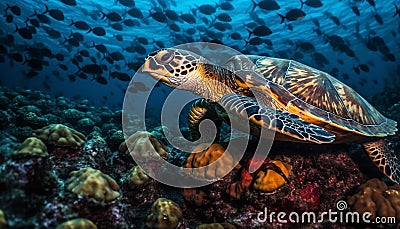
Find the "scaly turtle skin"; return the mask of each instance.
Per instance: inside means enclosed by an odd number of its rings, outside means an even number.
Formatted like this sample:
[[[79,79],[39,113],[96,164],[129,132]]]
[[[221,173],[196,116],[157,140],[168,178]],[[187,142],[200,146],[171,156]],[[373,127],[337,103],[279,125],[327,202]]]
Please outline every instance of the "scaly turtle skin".
[[[228,114],[236,119],[247,120],[250,124],[251,134],[260,135],[261,128],[277,131],[274,139],[282,141],[325,143],[334,143],[355,142],[362,143],[366,151],[381,171],[393,181],[400,183],[400,161],[387,140],[381,139],[389,135],[394,135],[397,130],[396,122],[385,117],[355,91],[335,78],[326,73],[292,60],[280,59],[267,57],[238,55],[231,58],[223,67],[212,64],[206,59],[192,52],[178,49],[164,49],[148,56],[143,67],[143,71],[160,80],[165,84],[171,87],[190,91],[204,98],[195,102],[189,114],[189,123],[192,136],[195,140],[199,138],[198,126],[201,121],[207,118],[217,120],[216,124],[220,125],[221,121],[229,123]]]

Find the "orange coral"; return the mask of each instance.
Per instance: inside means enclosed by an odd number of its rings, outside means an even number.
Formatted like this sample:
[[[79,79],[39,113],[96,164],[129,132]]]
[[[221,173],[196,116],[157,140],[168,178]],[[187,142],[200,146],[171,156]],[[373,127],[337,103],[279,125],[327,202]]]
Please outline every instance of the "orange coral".
[[[99,170],[94,169],[90,168],[82,169],[76,171],[72,171],[70,174],[71,177],[66,181],[67,186],[67,190],[71,191],[77,194],[102,202],[110,202],[114,200],[120,196],[119,187],[115,180],[108,175],[103,173]]]
[[[91,221],[87,219],[82,218],[79,218],[75,219],[69,220],[57,226],[56,229],[97,229],[97,226]]]
[[[85,136],[81,133],[73,129],[61,124],[51,124],[35,131],[33,135],[37,137],[43,141],[44,143],[62,147],[78,148],[82,147],[85,142]]]
[[[171,200],[164,198],[159,198],[153,203],[150,214],[146,217],[146,225],[148,228],[169,229],[173,229],[177,228],[179,224],[182,219],[182,212],[179,206]]]
[[[281,170],[283,174],[286,177],[284,177],[277,172],[272,169],[267,169],[267,171],[259,171],[255,178],[254,186],[253,186],[255,189],[267,192],[272,192],[278,189],[284,185],[290,173],[290,166],[280,161],[276,160],[272,160],[271,163]]]
[[[154,153],[156,153],[162,157],[166,157],[168,153],[168,149],[162,142],[158,141],[156,137],[152,134],[148,132],[144,131],[139,131],[134,134],[121,143],[119,147],[119,151],[125,153],[129,153],[134,157],[150,158],[154,158]]]
[[[349,197],[348,200],[349,205],[360,214],[367,212],[371,213],[371,219],[374,220],[377,216],[382,217],[395,217],[398,221],[400,218],[400,187],[398,184],[393,186],[388,187],[386,184],[378,179],[374,178],[369,180],[365,183],[359,186],[357,190],[357,193]]]
[[[196,146],[190,155],[187,159],[185,167],[188,168],[197,168],[206,167],[202,170],[192,170],[192,174],[207,179],[214,179],[219,178],[231,171],[233,164],[233,158],[231,154],[227,151],[219,144],[213,144],[206,148],[206,144],[201,144]],[[218,160],[225,152],[226,154],[223,160]],[[210,164],[216,161],[216,164],[210,165]]]

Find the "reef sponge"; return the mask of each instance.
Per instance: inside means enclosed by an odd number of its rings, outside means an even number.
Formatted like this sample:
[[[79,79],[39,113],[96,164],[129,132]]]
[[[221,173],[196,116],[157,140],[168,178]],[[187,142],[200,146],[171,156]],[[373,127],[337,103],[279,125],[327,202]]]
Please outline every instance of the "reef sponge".
[[[56,229],[97,229],[97,226],[91,221],[87,219],[81,218],[77,218],[75,219],[69,220],[57,226]]]
[[[114,200],[120,196],[119,187],[115,180],[108,175],[103,173],[99,170],[91,168],[87,168],[74,171],[70,172],[70,178],[66,182],[67,190],[74,192],[76,194],[88,197],[89,199],[93,199],[100,202],[110,202]]]
[[[139,131],[129,137],[123,142],[119,145],[119,151],[127,154],[130,153],[132,157],[150,158],[154,158],[154,151],[162,157],[166,157],[168,153],[168,149],[162,142],[158,141],[156,137],[150,133],[145,131]]]
[[[380,179],[373,178],[358,187],[357,193],[349,197],[348,200],[349,205],[360,214],[367,212],[371,213],[370,219],[374,220],[377,217],[395,217],[398,221],[400,218],[400,186],[396,185],[388,187],[384,182],[379,180]]]
[[[146,217],[146,225],[148,228],[167,229],[173,229],[177,228],[179,224],[182,219],[182,212],[179,206],[171,200],[164,198],[159,198],[153,203],[150,214]]]
[[[228,223],[213,223],[209,224],[202,224],[197,226],[196,229],[233,229],[237,228],[233,225]]]
[[[8,223],[4,215],[4,213],[1,209],[0,212],[0,228],[3,229],[8,229],[9,227]]]
[[[272,160],[269,165],[266,166],[266,171],[259,171],[255,178],[254,186],[253,184],[254,189],[260,190],[266,192],[273,192],[284,185],[290,173],[290,166],[283,163],[283,162],[276,160]]]
[[[47,144],[54,145],[59,147],[63,147],[78,148],[82,147],[85,142],[85,136],[81,133],[73,129],[61,124],[51,124],[35,131],[33,135],[37,137]]]
[[[13,154],[13,157],[23,155],[29,154],[33,155],[42,156],[48,156],[47,148],[45,144],[39,139],[35,137],[30,137],[24,140],[24,141]]]
[[[127,180],[129,180],[130,183],[138,186],[142,185],[150,181],[150,177],[145,173],[142,168],[138,166],[134,166],[128,173]]]
[[[204,170],[192,170],[192,174],[207,179],[213,179],[221,177],[229,172],[233,167],[233,158],[231,154],[227,151],[219,144],[213,144],[206,148],[206,144],[197,145],[187,159],[185,167],[188,168],[199,168],[207,166]],[[223,160],[218,160],[224,153],[226,154]],[[212,162],[217,162],[213,166],[209,166]]]

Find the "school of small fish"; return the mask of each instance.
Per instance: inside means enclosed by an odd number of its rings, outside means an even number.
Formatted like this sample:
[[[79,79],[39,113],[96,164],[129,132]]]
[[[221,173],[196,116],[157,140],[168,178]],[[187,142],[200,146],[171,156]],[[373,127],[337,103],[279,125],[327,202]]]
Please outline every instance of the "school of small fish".
[[[202,1],[183,7],[184,3],[164,0],[121,0],[109,1],[110,8],[95,2],[85,5],[85,1],[73,0],[27,1],[4,0],[0,4],[0,10],[3,14],[0,31],[0,63],[16,66],[22,65],[21,74],[28,78],[46,76],[42,84],[46,89],[52,86],[45,82],[49,77],[74,82],[81,80],[88,80],[105,85],[115,80],[128,84],[137,69],[142,65],[147,54],[161,48],[192,42],[209,42],[226,45],[246,54],[262,55],[299,60],[325,70],[334,76],[348,80],[351,75],[360,75],[370,72],[377,59],[391,63],[397,75],[400,75],[399,53],[400,11],[398,2],[377,2],[373,0],[304,0],[297,1],[271,0],[254,0],[241,2],[230,0]],[[371,52],[371,58],[363,62],[365,52],[360,53],[352,46],[361,46]],[[351,64],[352,72],[341,71],[338,66]],[[340,5],[344,12],[331,11],[332,5]],[[134,92],[144,90],[142,85],[137,88],[120,89]],[[326,55],[325,50],[335,53],[336,59]],[[387,27],[386,34],[377,31]],[[398,50],[393,50],[393,41]],[[350,15],[345,20],[343,15]],[[388,11],[381,12],[382,7]],[[370,19],[365,21],[361,17]]]

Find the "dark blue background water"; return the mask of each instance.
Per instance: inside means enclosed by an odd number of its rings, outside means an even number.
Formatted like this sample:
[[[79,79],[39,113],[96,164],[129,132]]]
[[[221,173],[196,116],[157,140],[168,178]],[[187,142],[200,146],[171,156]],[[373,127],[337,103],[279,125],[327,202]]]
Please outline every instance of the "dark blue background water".
[[[109,72],[117,71],[126,73],[132,77],[135,73],[136,67],[143,63],[146,55],[164,46],[169,47],[189,42],[202,41],[219,41],[244,53],[269,55],[276,57],[294,59],[332,74],[368,98],[388,87],[399,86],[400,68],[399,62],[400,58],[400,17],[395,15],[395,7],[392,3],[400,4],[395,1],[377,1],[375,7],[371,5],[373,1],[329,0],[322,0],[323,6],[316,9],[305,4],[301,10],[307,14],[302,20],[282,23],[278,13],[284,15],[292,9],[300,8],[301,1],[276,0],[281,9],[274,11],[268,11],[257,7],[252,13],[253,3],[249,1],[186,1],[182,3],[175,1],[154,1],[134,0],[135,6],[124,6],[120,2],[76,0],[76,6],[67,5],[60,0],[38,1],[19,0],[15,1],[7,0],[0,2],[0,12],[4,13],[5,17],[0,18],[1,27],[0,32],[1,44],[7,48],[7,53],[1,54],[5,62],[0,64],[1,72],[1,84],[10,87],[21,87],[41,90],[48,94],[86,99],[97,105],[105,104],[117,109],[121,108],[125,91],[128,83],[109,76]],[[90,55],[97,65],[106,65],[108,69],[101,74],[108,81],[105,85],[97,83],[89,73],[86,80],[75,76],[79,68],[70,61],[77,56],[81,50],[88,50]],[[26,77],[31,70],[28,64],[17,63],[11,60],[14,53],[21,53],[25,60],[33,58],[28,51],[33,48],[49,48],[53,55],[60,53],[66,58],[61,62],[52,57],[44,57],[40,60],[49,64],[39,71],[37,76]],[[25,39],[15,31],[15,24],[20,28],[33,24],[24,22],[27,18],[38,19],[34,12],[44,13],[46,3],[50,9],[60,9],[64,15],[64,21],[57,21],[47,13],[45,15],[50,19],[50,23],[40,22],[32,39]],[[272,31],[271,35],[260,37],[265,41],[257,46],[247,43],[254,35],[248,38],[249,31],[260,25],[265,25]],[[112,64],[106,61],[103,54],[91,47],[93,43],[107,46],[108,52],[121,52],[125,60],[116,61]],[[85,21],[91,27],[104,27],[106,36],[98,36],[70,25],[72,21]],[[192,14],[197,22],[193,24],[186,22],[180,17],[178,19],[162,18],[157,21],[155,12],[164,15],[167,9],[175,12],[180,16],[184,14]],[[339,50],[332,45],[333,34],[343,38],[343,45],[355,52],[353,57]],[[372,51],[365,45],[375,37],[375,41],[383,38],[386,47],[379,46],[377,51]],[[79,47],[72,46],[64,40],[71,38],[71,33],[80,33],[84,39],[79,42]],[[122,20],[112,22],[108,19],[102,19],[102,13],[115,12],[122,16]],[[205,3],[215,7],[215,12],[210,15],[200,12],[199,7]],[[314,53],[323,54],[330,63],[320,67]],[[63,35],[59,38],[51,38],[44,27],[52,28]],[[17,16],[9,9],[5,11],[7,4],[20,7],[21,15]],[[222,13],[226,13],[232,18],[232,22],[223,22],[215,18]],[[144,18],[136,18],[126,12],[135,8],[143,14]],[[301,42],[310,42],[315,47],[315,51],[302,49]],[[83,57],[79,67],[94,63],[89,57]],[[224,10],[216,6],[224,3],[232,5],[234,10]],[[359,68],[359,64],[366,64],[371,71],[366,72]],[[237,31],[244,39],[235,40],[231,37]],[[6,35],[12,35],[14,40],[11,44],[5,41]],[[377,23],[376,13],[382,18],[383,24]],[[7,23],[7,15],[13,15],[13,22]],[[111,24],[120,24],[122,29],[114,29]],[[163,94],[164,88],[159,86],[158,93]],[[134,67],[129,68],[126,63],[135,63]],[[360,17],[351,8],[360,10]],[[60,68],[61,63],[69,68],[65,70]],[[124,22],[132,22],[134,26],[127,26]],[[133,52],[125,51],[130,46]],[[117,40],[118,36],[122,36],[123,40]],[[356,74],[355,67],[361,74]]]

